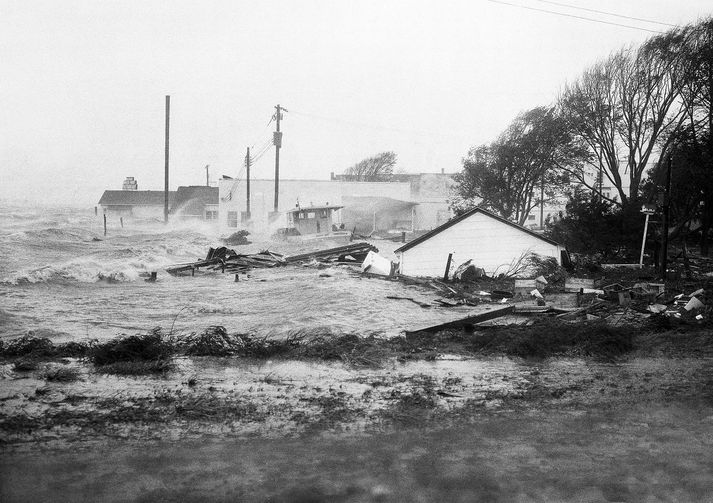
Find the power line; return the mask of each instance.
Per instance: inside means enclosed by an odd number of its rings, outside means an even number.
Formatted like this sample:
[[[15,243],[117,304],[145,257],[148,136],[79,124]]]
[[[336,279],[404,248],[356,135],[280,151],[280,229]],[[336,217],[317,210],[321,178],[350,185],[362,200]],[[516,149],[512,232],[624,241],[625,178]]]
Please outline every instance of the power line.
[[[262,131],[260,132],[259,136],[263,136],[262,135],[266,129],[267,130],[274,119],[274,116],[273,116]],[[250,148],[253,149],[258,140],[255,140],[251,146]]]
[[[347,121],[334,117],[327,117],[304,112],[296,111],[292,108],[290,113],[297,115],[316,119],[326,121],[338,123],[366,129],[388,131],[418,136],[423,136],[432,137],[436,136],[456,138],[466,138],[462,135],[445,134],[440,132],[433,132],[409,130],[384,126],[377,126],[369,124],[349,121]]]
[[[587,17],[570,14],[544,9],[516,4],[500,0],[486,0],[490,2],[535,11],[541,12],[588,21],[604,24],[634,29],[651,33],[662,34],[663,32],[630,25],[621,24]]]
[[[618,14],[584,7],[581,7],[569,4],[551,1],[552,0],[536,0],[540,2],[574,9],[602,14],[621,18],[639,21],[673,27],[675,27],[678,25],[658,21],[635,17]]]

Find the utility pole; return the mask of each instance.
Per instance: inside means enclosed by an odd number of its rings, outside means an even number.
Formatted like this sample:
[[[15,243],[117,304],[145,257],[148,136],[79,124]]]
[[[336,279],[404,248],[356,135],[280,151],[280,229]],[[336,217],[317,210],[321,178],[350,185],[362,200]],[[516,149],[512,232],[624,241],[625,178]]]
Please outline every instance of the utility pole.
[[[250,153],[250,149],[248,146],[246,157],[246,192],[247,190],[246,197],[246,216],[249,221],[250,218],[251,211],[250,204],[250,170],[251,162]]]
[[[662,244],[660,270],[660,274],[663,279],[666,280],[667,264],[668,236],[670,205],[671,177],[672,159],[670,154],[669,154],[667,166],[667,174],[664,198],[663,217]]]
[[[169,199],[169,134],[170,112],[170,96],[166,94],[165,99],[165,176],[164,199],[164,223],[168,223]]]
[[[282,116],[282,111],[287,112],[288,111],[279,105],[279,104],[275,106],[276,111],[275,115],[276,125],[276,130],[273,135],[273,142],[275,146],[275,179],[274,202],[274,212],[278,212],[279,186],[279,156],[282,140],[282,134],[280,130],[280,123]]]
[[[207,165],[205,166],[206,174],[206,187],[209,187],[209,165]]]

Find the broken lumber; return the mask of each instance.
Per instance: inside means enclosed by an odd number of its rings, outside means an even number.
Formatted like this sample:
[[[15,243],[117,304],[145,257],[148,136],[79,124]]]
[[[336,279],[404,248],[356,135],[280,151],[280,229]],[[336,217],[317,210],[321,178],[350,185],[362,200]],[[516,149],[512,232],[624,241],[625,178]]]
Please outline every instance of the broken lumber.
[[[409,330],[405,331],[406,335],[420,332],[437,332],[446,329],[470,328],[476,324],[505,316],[512,313],[514,310],[514,306],[510,305],[509,306],[498,308],[463,318],[435,325],[414,330]]]
[[[314,260],[324,262],[359,263],[363,262],[369,252],[372,251],[378,253],[378,248],[368,243],[363,242],[322,250],[318,250],[310,252],[286,257],[284,262],[289,263],[307,262]]]

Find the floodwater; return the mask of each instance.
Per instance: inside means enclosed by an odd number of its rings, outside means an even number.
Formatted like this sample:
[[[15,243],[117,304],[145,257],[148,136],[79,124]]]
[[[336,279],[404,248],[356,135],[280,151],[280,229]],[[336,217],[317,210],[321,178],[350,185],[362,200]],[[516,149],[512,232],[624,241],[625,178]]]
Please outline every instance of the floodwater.
[[[327,328],[335,332],[383,333],[389,335],[471,314],[475,309],[466,307],[424,309],[411,302],[390,299],[386,296],[410,297],[427,304],[435,298],[432,290],[376,279],[362,278],[352,266],[323,268],[296,266],[254,270],[236,282],[233,274],[208,273],[191,277],[172,277],[165,272],[166,266],[203,259],[209,247],[221,245],[215,229],[198,225],[166,226],[158,222],[138,224],[127,220],[123,229],[111,220],[107,237],[103,235],[101,215],[95,216],[93,209],[0,206],[0,256],[6,257],[0,264],[0,338],[19,336],[31,330],[56,341],[90,338],[104,339],[118,335],[144,332],[158,326],[175,333],[200,331],[211,325],[223,325],[230,331],[254,331],[267,335],[282,336],[293,330]],[[260,236],[250,236],[254,244],[234,248],[239,252],[250,253],[266,249],[287,255],[345,244],[334,241],[300,243],[272,242]],[[398,245],[389,241],[373,241],[389,257]],[[158,283],[147,283],[141,275],[158,271]]]

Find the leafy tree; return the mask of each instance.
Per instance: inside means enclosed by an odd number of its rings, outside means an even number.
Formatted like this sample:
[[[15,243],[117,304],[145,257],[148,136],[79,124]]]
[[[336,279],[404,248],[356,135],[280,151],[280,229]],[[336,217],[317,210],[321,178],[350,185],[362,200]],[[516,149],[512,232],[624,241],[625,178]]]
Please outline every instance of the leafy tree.
[[[393,171],[396,164],[396,154],[390,151],[381,153],[363,160],[351,167],[345,170],[344,174],[350,179],[357,181],[387,181],[391,179],[393,175]]]
[[[696,132],[691,128],[677,132],[668,151],[671,156],[671,182],[670,205],[671,226],[670,237],[674,239],[682,235],[684,239],[693,230],[701,230],[701,252],[705,255],[709,254],[708,236],[713,220],[713,153],[709,148],[710,132]],[[668,161],[662,161],[651,171],[649,180],[651,193],[656,194],[664,193],[667,175]]]
[[[572,162],[580,153],[568,134],[564,123],[555,115],[552,107],[538,107],[519,115],[494,143],[472,148],[463,162],[463,171],[455,176],[456,186],[456,196],[450,204],[457,214],[466,211],[474,206],[479,205],[504,217],[522,224],[526,221],[528,214],[542,203],[540,195],[544,195],[544,202],[552,201],[563,194],[568,185],[568,179],[558,167]]]
[[[624,209],[593,194],[589,191],[578,188],[572,194],[566,206],[566,211],[556,220],[547,222],[545,235],[563,244],[572,252],[588,254],[601,254],[605,259],[624,255],[630,251],[635,250],[640,242],[643,225],[642,217],[638,210],[631,205]]]

